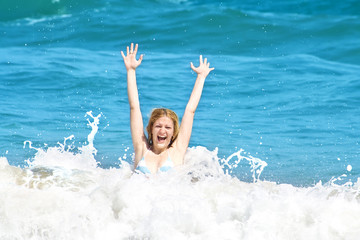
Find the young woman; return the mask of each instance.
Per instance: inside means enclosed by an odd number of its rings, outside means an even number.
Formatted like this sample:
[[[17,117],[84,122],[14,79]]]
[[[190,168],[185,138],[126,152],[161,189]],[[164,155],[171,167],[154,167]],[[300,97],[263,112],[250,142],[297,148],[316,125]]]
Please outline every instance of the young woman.
[[[176,166],[183,164],[184,158],[190,139],[195,111],[200,100],[205,80],[208,75],[215,68],[210,68],[210,63],[200,55],[200,63],[197,68],[191,62],[190,66],[197,75],[196,81],[191,95],[183,116],[180,127],[179,128],[178,118],[175,112],[164,108],[154,109],[150,117],[148,125],[146,129],[148,134],[148,139],[145,135],[142,116],[140,109],[140,105],[136,80],[136,69],[141,63],[143,59],[142,54],[137,61],[136,56],[138,49],[138,44],[134,45],[132,42],[127,48],[126,55],[121,50],[121,52],[127,72],[127,83],[128,97],[130,108],[130,123],[133,145],[135,154],[134,165],[135,171],[139,171],[148,174],[154,174],[160,171],[166,171]]]

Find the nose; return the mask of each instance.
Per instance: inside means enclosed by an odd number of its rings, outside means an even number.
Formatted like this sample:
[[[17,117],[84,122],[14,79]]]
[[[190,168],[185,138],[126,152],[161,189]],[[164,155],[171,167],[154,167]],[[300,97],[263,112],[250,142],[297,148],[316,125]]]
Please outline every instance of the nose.
[[[161,127],[163,128],[160,128],[160,133],[165,133],[166,131],[165,127]]]

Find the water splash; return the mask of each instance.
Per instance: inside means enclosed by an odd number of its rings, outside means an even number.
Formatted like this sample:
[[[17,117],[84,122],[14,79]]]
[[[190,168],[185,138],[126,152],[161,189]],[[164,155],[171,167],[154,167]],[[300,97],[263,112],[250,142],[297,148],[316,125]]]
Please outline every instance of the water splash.
[[[324,185],[320,183],[312,187],[298,188],[288,184],[280,184],[258,180],[267,163],[249,155],[241,149],[225,159],[219,159],[217,148],[212,151],[200,146],[189,148],[185,157],[185,165],[178,170],[157,175],[147,178],[140,174],[133,174],[129,163],[123,160],[120,168],[103,169],[94,164],[96,152],[94,145],[94,139],[98,129],[100,115],[95,117],[88,111],[88,122],[92,132],[88,136],[88,144],[76,150],[69,142],[75,138],[72,134],[56,147],[50,147],[45,150],[33,147],[29,140],[23,144],[38,151],[30,163],[32,167],[23,169],[8,165],[7,159],[0,156],[0,201],[4,207],[0,209],[2,220],[0,224],[0,239],[87,239],[91,240],[106,239],[168,239],[168,235],[175,239],[290,239],[296,234],[297,239],[357,239],[360,233],[360,222],[358,218],[360,211],[360,180],[351,187],[334,184]],[[246,183],[229,174],[239,166],[241,161],[249,163],[254,183]],[[69,161],[69,166],[62,163]]]
[[[348,175],[348,174],[345,173],[337,177],[332,177],[327,184],[327,185],[336,186],[351,187],[355,186],[355,182],[354,184]],[[352,166],[351,165],[347,165],[346,170],[349,174],[351,172],[352,168]],[[359,177],[358,180],[359,182]]]
[[[98,124],[100,123],[99,119],[101,116],[101,114],[95,117],[92,115],[92,111],[88,111],[85,116],[90,116],[93,120],[93,122],[92,122],[88,119],[87,118],[88,124],[92,129],[91,131],[87,138],[88,142],[88,145],[86,145],[80,148],[81,152],[91,153],[92,155],[96,155],[97,153],[97,151],[95,147],[94,146],[94,139],[96,134],[98,130]]]
[[[80,169],[84,170],[95,169],[99,164],[95,158],[97,151],[94,145],[94,139],[96,134],[98,130],[98,125],[100,122],[101,113],[95,117],[94,117],[91,111],[88,111],[85,116],[90,116],[93,120],[87,119],[88,124],[91,128],[91,131],[87,138],[88,144],[78,148],[78,154],[76,147],[72,144],[68,144],[67,141],[72,140],[76,137],[73,135],[64,138],[64,142],[62,143],[58,142],[58,146],[53,147],[39,148],[33,147],[31,141],[24,141],[24,148],[28,145],[30,149],[36,150],[36,153],[34,157],[25,161],[30,168],[39,167],[39,166],[51,168],[54,167],[61,167],[67,169]]]
[[[250,155],[241,155],[245,154],[243,149],[235,152],[225,159],[218,157],[218,147],[211,151],[206,148],[201,146],[196,147],[192,147],[187,150],[184,161],[185,161],[185,165],[182,169],[182,171],[187,171],[195,180],[202,179],[208,177],[234,177],[234,173],[238,170],[239,165],[241,161],[246,161],[250,166],[250,171],[252,174],[252,178],[254,183],[260,181],[260,177],[262,172],[267,165],[266,162],[258,158],[256,158]]]
[[[260,176],[262,172],[267,165],[268,164],[264,161],[258,158],[254,157],[250,155],[246,156],[245,156],[241,154],[245,153],[243,149],[238,150],[240,151],[235,152],[225,159],[221,159],[220,161],[222,165],[223,169],[225,169],[225,173],[228,174],[232,174],[234,170],[238,167],[241,161],[247,161],[250,165],[250,170],[252,174],[253,182],[255,182],[259,181]]]

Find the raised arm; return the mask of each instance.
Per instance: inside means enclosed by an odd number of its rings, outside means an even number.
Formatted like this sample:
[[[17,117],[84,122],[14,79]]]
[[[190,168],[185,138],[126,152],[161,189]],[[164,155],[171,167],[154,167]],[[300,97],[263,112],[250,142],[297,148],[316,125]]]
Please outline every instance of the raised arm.
[[[127,85],[128,99],[130,107],[130,124],[132,140],[135,154],[135,164],[136,166],[142,155],[144,143],[146,143],[146,139],[144,131],[142,115],[140,109],[140,105],[137,86],[136,79],[136,69],[141,63],[144,55],[140,55],[139,59],[136,61],[136,56],[138,48],[138,44],[135,45],[135,49],[132,42],[129,50],[129,46],[127,46],[127,50],[126,57],[122,50],[120,55],[122,55],[127,72]]]
[[[195,67],[191,61],[191,67],[194,72],[198,74],[195,82],[194,87],[187,105],[181,122],[179,133],[176,144],[176,147],[182,156],[184,156],[186,151],[189,144],[190,139],[192,130],[194,115],[201,97],[202,92],[205,80],[208,75],[215,68],[210,68],[210,63],[207,62],[207,58],[203,59],[201,54],[199,59],[200,63],[199,67]]]

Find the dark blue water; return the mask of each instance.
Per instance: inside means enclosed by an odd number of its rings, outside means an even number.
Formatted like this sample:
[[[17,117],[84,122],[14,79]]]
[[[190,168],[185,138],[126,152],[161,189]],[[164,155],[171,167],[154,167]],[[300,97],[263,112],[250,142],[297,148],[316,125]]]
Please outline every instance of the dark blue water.
[[[131,162],[132,148],[129,127],[129,115],[126,88],[126,74],[120,53],[131,42],[139,43],[139,52],[145,54],[143,62],[137,72],[141,105],[145,123],[152,108],[161,106],[173,109],[181,116],[191,92],[195,77],[190,68],[190,61],[196,63],[200,54],[208,58],[215,69],[207,79],[196,115],[190,146],[204,146],[210,150],[218,148],[218,157],[225,158],[241,148],[251,155],[266,161],[268,165],[260,177],[265,180],[306,186],[346,174],[346,180],[356,181],[360,174],[359,118],[360,112],[360,5],[358,1],[231,1],[156,1],[61,1],[40,0],[33,2],[18,0],[0,2],[0,156],[6,157],[10,164],[24,166],[26,160],[34,155],[34,149],[23,148],[24,141],[29,140],[38,148],[56,145],[70,135],[75,135],[74,144],[80,146],[84,144],[90,131],[85,115],[89,111],[102,115],[94,144],[98,152],[96,158],[104,168],[119,166],[119,157]],[[247,164],[234,170],[233,175],[242,180],[252,181]]]

